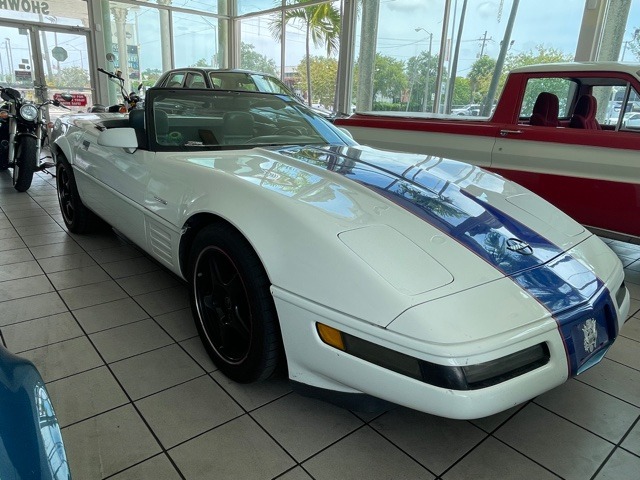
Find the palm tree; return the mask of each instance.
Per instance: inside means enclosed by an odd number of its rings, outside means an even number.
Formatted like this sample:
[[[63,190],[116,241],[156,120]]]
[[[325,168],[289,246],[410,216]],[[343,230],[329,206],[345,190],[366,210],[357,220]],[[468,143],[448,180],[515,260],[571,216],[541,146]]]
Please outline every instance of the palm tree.
[[[312,104],[310,62],[310,41],[317,47],[325,46],[327,50],[327,57],[338,50],[338,43],[340,31],[341,16],[339,11],[331,2],[307,7],[302,6],[284,11],[284,16],[270,24],[269,28],[274,38],[282,42],[284,25],[291,23],[300,24],[306,29],[306,62],[308,105]],[[307,3],[312,0],[307,0],[299,4]]]

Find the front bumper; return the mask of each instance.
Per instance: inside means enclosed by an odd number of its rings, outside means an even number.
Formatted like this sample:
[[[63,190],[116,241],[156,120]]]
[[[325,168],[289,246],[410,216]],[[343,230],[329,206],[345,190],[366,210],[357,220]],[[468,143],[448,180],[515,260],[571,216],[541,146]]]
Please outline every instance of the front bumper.
[[[484,336],[479,338],[480,327],[474,331],[464,330],[464,322],[456,324],[457,315],[466,310],[468,327],[469,312],[462,294],[440,299],[413,308],[416,314],[403,319],[403,315],[386,329],[358,320],[276,288],[272,288],[280,320],[291,380],[314,387],[342,393],[365,394],[421,411],[450,418],[469,419],[491,415],[520,404],[565,382],[570,376],[579,374],[599,361],[609,348],[628,314],[630,299],[623,282],[622,268],[615,268],[587,304],[561,314],[562,318],[555,318],[532,298],[528,298],[512,280],[505,279],[474,289],[477,302],[486,302],[486,311],[476,310],[479,325],[488,325],[482,315],[496,315],[494,330],[484,330]],[[464,367],[502,358],[543,343],[548,350],[550,359],[544,365],[487,387],[463,390],[436,386],[346,353],[322,342],[317,331],[316,323],[322,323],[346,333],[419,360],[454,367]],[[416,318],[433,318],[435,312],[440,312],[442,322],[434,330],[432,321],[416,325]],[[504,302],[496,309],[494,292],[499,292]],[[505,328],[508,323],[517,321],[517,328]]]
[[[473,390],[455,390],[438,387],[387,369],[340,351],[322,342],[316,331],[316,322],[330,325],[372,342],[417,358],[433,361],[435,357],[402,345],[407,343],[403,336],[378,327],[369,325],[357,331],[344,325],[355,324],[353,319],[343,317],[336,312],[277,289],[272,288],[280,320],[289,371],[290,380],[318,388],[342,393],[365,394],[421,411],[449,418],[469,419],[487,416],[513,407],[563,383],[567,378],[567,365],[563,342],[553,325],[545,332],[493,351],[492,356],[499,358],[543,341],[549,348],[549,361],[544,366],[507,381],[485,388]],[[469,359],[450,357],[440,359],[444,364],[463,365]]]

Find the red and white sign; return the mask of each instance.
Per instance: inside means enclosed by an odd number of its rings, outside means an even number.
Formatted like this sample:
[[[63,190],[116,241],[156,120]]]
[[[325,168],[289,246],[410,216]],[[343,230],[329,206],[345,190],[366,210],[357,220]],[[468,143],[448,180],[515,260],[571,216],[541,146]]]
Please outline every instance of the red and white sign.
[[[78,106],[82,107],[87,105],[87,99],[86,95],[82,94],[75,93],[71,94],[73,98],[71,101],[65,101],[59,93],[54,94],[54,99],[58,101],[63,105],[68,106]]]

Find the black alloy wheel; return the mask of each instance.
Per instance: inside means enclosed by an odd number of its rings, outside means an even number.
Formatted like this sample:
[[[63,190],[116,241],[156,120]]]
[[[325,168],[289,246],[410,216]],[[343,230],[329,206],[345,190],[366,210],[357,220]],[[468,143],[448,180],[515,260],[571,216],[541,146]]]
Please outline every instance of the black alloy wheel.
[[[73,233],[83,233],[91,230],[95,222],[95,215],[85,207],[80,198],[71,165],[61,156],[58,160],[56,168],[56,180],[57,194],[60,208],[66,227]]]
[[[233,380],[244,383],[268,378],[275,370],[281,350],[281,341],[275,308],[269,289],[270,284],[266,274],[257,256],[245,239],[235,230],[225,225],[212,225],[202,230],[196,237],[191,253],[190,288],[192,312],[203,343],[213,361],[223,373]]]

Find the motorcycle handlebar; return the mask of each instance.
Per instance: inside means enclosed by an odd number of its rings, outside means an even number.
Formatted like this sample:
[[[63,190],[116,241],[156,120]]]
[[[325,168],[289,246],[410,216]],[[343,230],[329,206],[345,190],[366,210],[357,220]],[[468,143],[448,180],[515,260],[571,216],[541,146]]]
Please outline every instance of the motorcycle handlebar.
[[[121,81],[125,80],[122,77],[107,71],[102,68],[98,67],[97,70],[100,72],[105,74],[111,78],[113,78]]]

